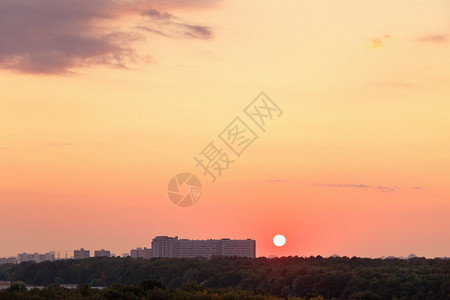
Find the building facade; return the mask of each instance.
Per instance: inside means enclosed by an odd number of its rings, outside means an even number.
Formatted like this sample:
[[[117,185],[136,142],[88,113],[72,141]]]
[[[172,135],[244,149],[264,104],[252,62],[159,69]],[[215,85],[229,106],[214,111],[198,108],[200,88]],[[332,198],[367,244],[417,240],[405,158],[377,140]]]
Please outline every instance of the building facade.
[[[152,251],[153,257],[165,257],[170,258],[174,257],[179,258],[185,258],[202,257],[209,258],[213,256],[234,256],[256,258],[256,241],[251,239],[241,240],[222,239],[218,240],[211,239],[203,240],[177,239],[179,237],[157,236],[152,240]]]
[[[157,258],[164,257],[179,257],[178,242],[178,236],[174,237],[162,236],[158,236],[153,239],[152,244],[152,256]]]
[[[0,258],[0,264],[16,264],[17,262],[17,258],[15,257],[10,257],[6,258],[6,257],[4,258]]]
[[[232,256],[249,257],[256,258],[256,241],[249,239],[245,240],[241,240],[221,239],[221,254],[219,255],[226,256]]]
[[[25,253],[19,254],[17,256],[17,263],[19,264],[26,261],[33,261],[37,263],[39,263],[45,261],[54,261],[55,259],[55,253],[54,251],[43,254],[36,253],[32,254]]]
[[[90,250],[86,250],[83,248],[79,249],[81,250],[74,250],[74,259],[85,259],[90,257]]]
[[[141,258],[148,259],[152,258],[152,249],[150,249],[145,247],[143,248],[132,249],[130,252],[130,256],[133,258]]]
[[[96,257],[111,257],[111,254],[109,250],[102,249],[100,250],[95,250],[94,255]]]

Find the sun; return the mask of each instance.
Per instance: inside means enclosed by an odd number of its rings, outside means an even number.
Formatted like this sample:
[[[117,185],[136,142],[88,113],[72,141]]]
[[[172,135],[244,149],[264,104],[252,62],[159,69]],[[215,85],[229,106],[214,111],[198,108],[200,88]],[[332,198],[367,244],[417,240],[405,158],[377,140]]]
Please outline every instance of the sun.
[[[279,247],[283,246],[286,242],[286,238],[282,235],[276,235],[273,239],[273,243],[278,247]]]

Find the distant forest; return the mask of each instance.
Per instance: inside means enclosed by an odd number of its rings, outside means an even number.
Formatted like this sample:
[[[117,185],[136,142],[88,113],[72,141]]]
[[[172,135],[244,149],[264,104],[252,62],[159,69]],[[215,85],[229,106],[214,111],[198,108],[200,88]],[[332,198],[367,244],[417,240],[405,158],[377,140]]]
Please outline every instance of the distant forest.
[[[39,263],[27,262],[16,265],[12,264],[0,265],[0,281],[22,281],[28,285],[81,284],[96,287],[114,287],[118,290],[127,286],[137,287],[139,283],[150,280],[157,282],[164,291],[181,292],[180,288],[198,292],[204,291],[205,297],[191,299],[219,299],[209,297],[207,291],[216,290],[236,289],[245,293],[258,293],[261,297],[275,296],[286,298],[296,297],[326,299],[450,299],[450,260],[418,258],[406,259],[379,259],[338,257],[324,258],[319,256],[306,258],[301,257],[263,258],[214,257],[210,259],[198,258],[193,259],[179,258],[138,259],[128,258],[93,258],[78,260],[63,260]],[[0,292],[0,297],[4,296],[6,292]]]

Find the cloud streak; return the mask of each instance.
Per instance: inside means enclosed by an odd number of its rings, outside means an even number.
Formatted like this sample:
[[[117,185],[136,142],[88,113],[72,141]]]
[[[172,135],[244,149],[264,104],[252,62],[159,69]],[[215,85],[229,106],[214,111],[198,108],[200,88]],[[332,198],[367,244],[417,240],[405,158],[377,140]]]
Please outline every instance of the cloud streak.
[[[317,186],[333,188],[349,188],[368,189],[373,189],[378,190],[384,192],[394,192],[399,188],[396,186],[375,186],[363,184],[314,184]]]
[[[287,180],[279,178],[276,178],[272,179],[267,179],[266,182],[271,183],[282,183],[287,182]]]
[[[442,35],[428,35],[420,38],[419,39],[420,42],[435,43],[441,43],[448,42],[448,38],[446,36]]]
[[[135,62],[140,58],[133,46],[135,42],[145,40],[145,33],[153,31],[167,37],[181,37],[199,39],[210,39],[212,35],[212,28],[184,21],[167,12],[161,12],[157,7],[168,8],[200,8],[209,6],[217,2],[213,0],[193,1],[169,0],[163,1],[149,0],[145,1],[139,0],[122,1],[100,0],[91,1],[87,0],[0,0],[0,68],[26,73],[49,74],[62,74],[71,73],[73,68],[103,65],[114,67],[127,68],[128,64]],[[121,21],[123,17],[130,17],[135,20],[135,25],[127,26]],[[138,26],[138,21],[144,25]]]
[[[407,82],[395,81],[388,81],[384,82],[372,82],[371,84],[381,87],[399,88],[402,89],[415,89],[419,88],[419,86],[415,84]]]
[[[73,146],[73,144],[69,142],[61,141],[57,141],[49,143],[53,146],[60,147],[68,147]]]

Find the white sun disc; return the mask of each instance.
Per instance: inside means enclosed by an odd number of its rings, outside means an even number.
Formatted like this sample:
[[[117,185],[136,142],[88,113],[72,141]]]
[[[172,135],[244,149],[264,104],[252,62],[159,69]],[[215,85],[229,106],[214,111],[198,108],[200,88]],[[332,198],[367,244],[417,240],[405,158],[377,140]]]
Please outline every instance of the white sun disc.
[[[277,235],[273,238],[273,242],[276,246],[280,247],[283,246],[286,242],[286,238],[282,235]]]

